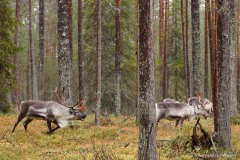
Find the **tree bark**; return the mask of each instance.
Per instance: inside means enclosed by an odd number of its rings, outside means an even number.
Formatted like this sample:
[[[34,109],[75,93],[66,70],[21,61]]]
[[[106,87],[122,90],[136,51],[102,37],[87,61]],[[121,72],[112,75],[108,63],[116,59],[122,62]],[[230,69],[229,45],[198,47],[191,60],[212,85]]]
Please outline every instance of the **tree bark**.
[[[82,27],[83,15],[83,11],[82,0],[78,0],[78,69],[79,75],[78,79],[79,83],[79,101],[83,100],[84,96],[84,92],[83,79],[83,50],[82,33]]]
[[[164,47],[163,48],[164,40],[164,0],[159,0],[159,55],[161,62],[164,58],[164,49],[163,51]],[[160,93],[159,93],[163,98],[163,87],[164,83],[163,78],[161,78],[159,83],[160,89]],[[163,63],[160,67],[160,75],[163,75],[163,71],[164,65]]]
[[[192,53],[193,71],[193,93],[191,94],[195,94],[196,92],[201,90],[201,71],[200,54],[200,27],[199,4],[199,0],[191,0],[191,7],[192,25]]]
[[[96,60],[97,58],[96,75],[96,80],[97,84],[96,93],[96,106],[95,115],[96,113],[95,119],[95,123],[96,125],[100,125],[100,119],[101,101],[101,61],[102,47],[101,40],[102,36],[101,21],[101,8],[102,0],[97,0],[97,40],[96,49],[97,55]]]
[[[227,1],[229,0],[218,0],[218,18],[217,22],[218,42],[218,50],[219,56],[218,60],[219,70],[219,100],[218,98],[219,106],[219,115],[218,119],[219,128],[217,136],[217,140],[220,147],[227,147],[231,146],[231,129],[230,118],[231,108],[233,108],[235,104],[232,104],[233,96],[237,96],[231,94],[236,92],[231,90],[231,81],[235,81],[234,77],[232,77],[232,72],[234,72],[235,65],[232,60],[233,50],[234,44],[232,40],[234,32],[232,23],[235,15],[231,13],[234,11],[234,0]],[[222,10],[224,7],[224,11]]]
[[[34,48],[33,35],[32,18],[32,0],[29,0],[29,36],[30,44],[29,42],[30,46],[30,57],[31,73],[31,82],[32,98],[34,100],[38,100],[38,91],[37,84],[36,67],[35,59]]]
[[[14,91],[14,97],[13,102],[15,105],[16,110],[19,105],[20,105],[21,97],[21,81],[20,77],[21,71],[21,67],[16,67],[14,71],[14,72],[16,87]],[[17,48],[21,47],[20,46],[20,12],[21,6],[20,8],[21,0],[16,0],[16,12],[15,14],[17,23],[16,25],[16,29],[14,38],[14,42]],[[16,53],[15,57],[14,58],[14,62],[15,66],[20,66],[20,58],[19,53]]]
[[[121,71],[120,66],[121,60],[120,62],[121,52],[121,36],[120,31],[121,33],[120,26],[120,21],[121,15],[120,17],[121,5],[121,0],[116,0],[116,14],[115,18],[116,24],[116,37],[115,55],[115,59],[116,77],[116,95],[115,99],[116,115],[120,115],[121,107]]]
[[[184,59],[184,76],[185,88],[184,88],[186,99],[189,97],[188,86],[189,88],[188,75],[187,65],[188,61],[187,63],[186,47],[185,32],[184,33],[185,29],[184,15],[183,4],[183,0],[181,0],[181,14],[182,30],[182,48]],[[176,84],[178,83],[177,81]]]
[[[187,80],[188,86],[187,84],[188,95],[185,96],[190,97],[191,95],[191,89],[190,74],[189,59],[189,52],[188,37],[189,27],[188,12],[188,4],[189,6],[188,0],[185,1],[186,5],[185,3],[186,7],[186,12],[185,10],[186,14],[185,12],[186,16],[185,15],[186,19],[186,26],[185,30],[186,42],[186,49],[185,47],[186,54],[185,52],[186,56],[186,63],[185,66],[186,64]]]
[[[163,75],[163,99],[167,98],[168,96],[168,52],[167,54],[168,50],[168,26],[169,10],[169,0],[166,0],[165,9],[165,25],[164,42],[164,58]]]
[[[140,19],[139,26],[139,54],[140,88],[140,94],[139,109],[140,117],[139,136],[138,159],[141,160],[151,159],[152,160],[156,160],[156,145],[157,147],[156,138],[156,119],[155,121],[156,113],[154,99],[155,95],[154,90],[154,59],[153,36],[153,0],[139,0],[139,21]]]
[[[240,113],[240,31],[239,33],[240,29],[240,25],[238,24],[237,28],[238,32],[237,45],[238,46],[237,49],[237,101],[238,113]],[[237,10],[237,13],[240,13],[240,3],[238,3],[237,8],[238,6]],[[240,14],[238,14],[237,19],[238,22],[240,22]]]
[[[60,89],[64,88],[66,101],[69,105],[73,105],[72,98],[72,69],[71,50],[70,42],[69,29],[70,24],[69,17],[69,7],[68,0],[58,0],[58,55],[59,83],[59,87]]]
[[[44,34],[45,30],[44,25],[44,15],[45,17],[44,10],[44,0],[39,0],[39,98],[40,100],[44,100],[45,77],[45,69],[44,71],[45,66],[44,62],[45,58],[44,43]]]
[[[205,29],[204,27],[205,31],[205,55],[204,64],[205,62],[204,67],[204,93],[205,97],[208,97],[208,87],[209,89],[208,80],[208,49],[209,51],[208,45],[209,41],[208,39],[209,35],[208,28],[208,24],[209,8],[209,0],[205,0],[205,27],[204,25]]]

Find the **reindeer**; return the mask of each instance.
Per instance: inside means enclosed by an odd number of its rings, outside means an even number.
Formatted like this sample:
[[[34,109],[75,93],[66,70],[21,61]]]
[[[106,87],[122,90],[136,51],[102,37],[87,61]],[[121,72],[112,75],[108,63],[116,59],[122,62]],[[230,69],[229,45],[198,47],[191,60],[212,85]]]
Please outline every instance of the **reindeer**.
[[[54,92],[54,93],[57,98],[59,102],[59,103],[52,101],[27,100],[22,102],[21,103],[20,108],[20,112],[17,121],[14,126],[12,132],[13,133],[19,122],[26,117],[27,117],[26,121],[23,124],[25,130],[27,130],[27,127],[30,122],[34,119],[40,119],[45,120],[47,121],[48,131],[49,134],[53,133],[56,130],[60,128],[64,127],[68,125],[69,120],[82,120],[86,118],[86,116],[84,112],[86,108],[85,102],[85,98],[81,103],[83,105],[78,104],[72,107],[67,106],[67,104],[62,103],[57,95],[57,87]],[[55,129],[51,127],[51,123],[57,124],[56,125]],[[64,88],[63,91],[64,93]]]
[[[178,103],[180,102],[169,98],[165,98],[163,101],[163,102],[168,103]]]
[[[202,115],[206,117],[208,116],[206,109],[202,108],[200,105],[196,106],[191,106],[185,103],[172,103],[158,102],[160,103],[155,103],[156,111],[156,120],[158,123],[161,119],[176,120],[176,128],[178,125],[180,121],[182,127],[183,123],[183,121],[186,119],[191,119],[197,115]]]
[[[213,105],[211,101],[206,98],[201,98],[201,97],[203,94],[203,92],[197,92],[195,93],[197,97],[192,97],[188,99],[188,104],[192,106],[195,106],[200,105],[208,111],[208,113],[212,113],[213,111]]]

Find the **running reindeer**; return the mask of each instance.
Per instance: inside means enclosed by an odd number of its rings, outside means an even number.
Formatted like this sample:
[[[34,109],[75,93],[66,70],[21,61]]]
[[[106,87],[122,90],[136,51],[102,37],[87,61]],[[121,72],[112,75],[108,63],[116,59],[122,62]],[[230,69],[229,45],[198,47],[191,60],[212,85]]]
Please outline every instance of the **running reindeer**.
[[[188,99],[188,104],[192,106],[195,106],[200,105],[208,111],[208,113],[212,113],[213,111],[213,105],[211,101],[206,98],[201,98],[202,95],[203,97],[203,92],[197,92],[195,93],[197,97],[192,97]]]
[[[12,132],[13,133],[18,124],[23,118],[27,117],[26,121],[22,124],[27,131],[27,127],[30,122],[34,119],[41,119],[47,121],[48,131],[49,134],[53,133],[56,130],[63,127],[67,126],[69,121],[72,120],[82,120],[86,118],[85,111],[86,107],[85,103],[85,99],[80,103],[76,105],[71,107],[66,104],[67,103],[62,103],[57,93],[57,88],[55,88],[54,93],[54,94],[58,101],[58,103],[53,101],[46,101],[32,100],[28,100],[21,102],[20,108],[20,112],[17,121],[14,126]],[[56,125],[55,129],[51,127],[51,123],[57,124]],[[63,96],[64,94],[64,89],[63,87],[62,94]]]
[[[155,103],[156,111],[156,120],[158,123],[161,119],[176,120],[176,128],[178,125],[180,121],[182,127],[183,123],[183,121],[186,119],[191,119],[195,117],[197,115],[202,115],[206,117],[208,116],[208,112],[203,108],[199,105],[195,106],[190,106],[190,105],[186,103],[172,102],[158,102],[160,103]]]

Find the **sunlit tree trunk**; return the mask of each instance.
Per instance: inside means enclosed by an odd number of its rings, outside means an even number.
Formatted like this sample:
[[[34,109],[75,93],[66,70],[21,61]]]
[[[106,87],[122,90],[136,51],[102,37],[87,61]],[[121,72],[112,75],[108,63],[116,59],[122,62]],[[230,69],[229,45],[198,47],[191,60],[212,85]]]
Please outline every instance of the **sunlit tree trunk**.
[[[70,105],[72,105],[72,69],[71,50],[70,42],[69,29],[70,24],[69,19],[69,7],[68,0],[58,0],[58,57],[59,83],[60,89],[64,88],[65,90],[65,94],[66,102]]]
[[[32,17],[32,0],[29,0],[29,36],[30,44],[29,42],[30,48],[30,57],[31,73],[31,85],[32,95],[32,99],[37,100],[38,98],[38,93],[37,82],[36,67],[35,58],[34,49],[33,34]]]
[[[96,102],[95,119],[95,123],[96,125],[100,125],[100,119],[101,101],[101,61],[102,47],[101,40],[102,36],[101,21],[101,8],[102,0],[97,0],[97,33],[97,39],[96,50],[97,54],[96,61],[97,59],[96,74],[96,81],[97,85],[96,92]]]
[[[115,59],[116,77],[116,95],[115,100],[116,114],[119,115],[120,115],[121,107],[121,74],[120,63],[121,49],[121,45],[120,22],[121,1],[122,0],[116,0],[116,17],[115,15],[116,23],[116,37],[115,55]]]
[[[192,25],[192,53],[193,71],[193,94],[196,92],[201,90],[201,71],[200,54],[200,23],[199,6],[199,0],[191,0],[191,7]]]
[[[156,115],[156,111],[154,101],[155,96],[154,89],[154,64],[153,29],[153,0],[140,0],[139,3],[139,62],[139,71],[140,89],[139,110],[139,114],[140,112],[139,119],[140,123],[139,128],[139,135],[138,158],[140,160],[156,160],[156,148],[157,144],[156,137],[156,121],[155,119]]]
[[[44,23],[44,15],[45,17],[44,10],[44,0],[39,0],[39,74],[38,72],[39,80],[39,98],[40,100],[44,100],[44,96],[45,76],[45,72],[44,68],[45,68],[44,62],[45,58],[44,43],[44,30],[45,32]]]

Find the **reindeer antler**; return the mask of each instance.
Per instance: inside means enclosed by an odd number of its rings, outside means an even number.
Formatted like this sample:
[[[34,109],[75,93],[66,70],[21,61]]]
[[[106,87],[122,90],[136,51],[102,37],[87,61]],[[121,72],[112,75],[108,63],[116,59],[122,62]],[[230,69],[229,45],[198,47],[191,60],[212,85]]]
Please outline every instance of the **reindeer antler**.
[[[87,108],[86,103],[86,98],[84,98],[79,104],[78,102],[78,107],[77,108],[83,112],[85,112],[86,108]]]
[[[54,95],[60,104],[61,104],[66,107],[71,108],[73,107],[69,107],[65,101],[65,103],[61,102],[61,100],[59,96],[58,95],[57,91],[58,91],[57,87],[55,87],[54,94]],[[64,97],[64,88],[63,86],[62,93],[62,97]]]
[[[203,91],[198,91],[200,92],[196,91],[195,94],[197,97],[199,103],[202,104],[203,104],[200,100],[201,96],[205,95],[204,94]]]

